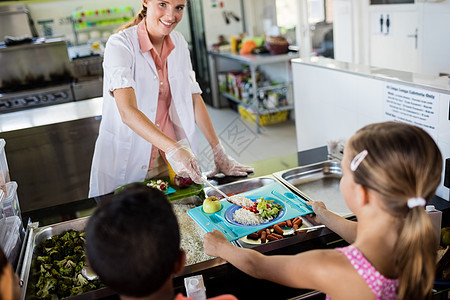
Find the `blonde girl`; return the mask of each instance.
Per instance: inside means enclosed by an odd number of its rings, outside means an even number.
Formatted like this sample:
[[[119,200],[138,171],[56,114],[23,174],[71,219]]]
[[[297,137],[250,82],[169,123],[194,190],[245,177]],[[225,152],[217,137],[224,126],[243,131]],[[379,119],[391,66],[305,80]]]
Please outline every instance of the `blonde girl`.
[[[204,250],[209,255],[221,257],[249,275],[291,287],[319,290],[327,294],[327,299],[427,299],[431,294],[435,271],[436,243],[432,223],[423,208],[433,195],[441,179],[442,159],[439,149],[431,137],[423,129],[403,123],[387,122],[369,125],[361,129],[352,136],[346,145],[342,162],[343,176],[340,183],[340,189],[348,206],[356,216],[358,222],[347,220],[327,210],[323,202],[310,202],[315,214],[313,221],[324,224],[345,239],[351,245],[347,247],[330,250],[316,250],[304,252],[293,256],[266,256],[253,250],[233,247],[218,230],[206,234],[204,240]]]

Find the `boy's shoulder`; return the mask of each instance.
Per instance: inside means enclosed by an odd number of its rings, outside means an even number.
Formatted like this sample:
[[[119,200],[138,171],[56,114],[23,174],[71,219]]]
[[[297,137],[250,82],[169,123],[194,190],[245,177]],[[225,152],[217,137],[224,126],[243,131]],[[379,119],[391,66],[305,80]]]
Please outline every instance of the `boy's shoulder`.
[[[207,299],[209,300],[236,300],[238,299],[234,296],[229,294],[224,294],[226,295],[221,295],[216,297],[210,298]],[[179,293],[175,298],[174,300],[192,300],[192,298],[186,297],[183,294]]]

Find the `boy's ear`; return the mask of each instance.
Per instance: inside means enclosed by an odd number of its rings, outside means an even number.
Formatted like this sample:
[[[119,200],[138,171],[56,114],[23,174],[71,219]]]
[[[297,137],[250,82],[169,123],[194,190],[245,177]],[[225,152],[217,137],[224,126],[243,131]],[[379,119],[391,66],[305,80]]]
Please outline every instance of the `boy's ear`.
[[[176,261],[175,261],[173,273],[176,274],[178,274],[182,272],[186,263],[186,254],[184,250],[180,249],[179,254],[177,257]]]

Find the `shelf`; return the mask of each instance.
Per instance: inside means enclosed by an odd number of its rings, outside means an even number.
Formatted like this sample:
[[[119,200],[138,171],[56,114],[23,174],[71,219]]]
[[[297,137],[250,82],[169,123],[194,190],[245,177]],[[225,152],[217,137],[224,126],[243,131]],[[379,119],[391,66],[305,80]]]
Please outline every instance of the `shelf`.
[[[250,103],[246,103],[239,99],[233,95],[225,92],[220,93],[226,98],[247,108],[251,108],[252,110],[254,109],[254,105]],[[294,109],[294,105],[288,105],[284,106],[281,106],[276,108],[270,109],[259,109],[258,112],[260,114],[266,114],[273,113],[281,111],[289,110],[293,110]]]
[[[231,94],[230,93],[222,92],[221,94],[226,98],[239,104],[244,104],[243,101]]]
[[[266,109],[260,107],[276,103],[285,104],[291,102],[292,92],[292,83],[290,77],[288,76],[282,80],[278,80],[279,84],[263,86],[258,86],[256,74],[260,66],[271,64],[284,64],[287,76],[290,72],[289,65],[291,60],[299,57],[299,53],[290,52],[285,54],[274,55],[270,54],[255,54],[241,55],[237,53],[209,51],[209,53],[212,63],[211,69],[213,74],[212,84],[213,94],[213,103],[220,103],[220,95],[240,105],[239,110],[241,116],[254,122],[256,126],[256,133],[260,132],[260,126],[272,124],[280,122],[287,119],[289,115],[288,111],[294,109],[294,105],[289,105]],[[233,94],[228,92],[220,92],[223,82],[223,77],[219,87],[218,80],[218,75],[224,67],[230,71],[229,67],[220,66],[218,62],[223,59],[235,61],[242,65],[248,66],[251,79],[254,84],[251,91],[246,91],[252,95],[251,98],[242,100]],[[283,99],[271,98],[270,91],[278,90],[289,89]],[[262,91],[269,98],[262,100],[263,106],[257,98]]]
[[[268,91],[278,89],[285,88],[289,88],[291,85],[291,83],[281,83],[283,84],[271,85],[267,86],[257,87],[257,91]]]
[[[295,58],[299,58],[299,53],[289,52],[285,54],[274,55],[270,54],[261,54],[257,55],[255,54],[251,54],[241,55],[237,53],[225,52],[220,52],[210,51],[210,54],[213,56],[230,59],[241,62],[248,65],[253,66],[257,66],[257,65],[274,63],[285,62]]]

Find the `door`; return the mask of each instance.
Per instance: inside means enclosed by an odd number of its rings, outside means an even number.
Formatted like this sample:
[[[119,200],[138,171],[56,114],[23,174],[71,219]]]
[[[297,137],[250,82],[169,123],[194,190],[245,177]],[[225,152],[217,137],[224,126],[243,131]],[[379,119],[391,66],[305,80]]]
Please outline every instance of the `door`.
[[[207,48],[205,38],[205,27],[203,21],[203,7],[201,1],[191,1],[188,7],[188,12],[190,27],[191,42],[190,43],[191,57],[193,68],[196,73],[196,78],[202,90],[202,96],[206,104],[212,105],[211,87],[211,83],[209,69]]]
[[[403,71],[419,73],[419,39],[423,37],[419,29],[418,16],[418,12],[411,10],[396,10],[390,9],[378,10],[371,11],[370,18],[370,65],[377,67],[386,68]]]

